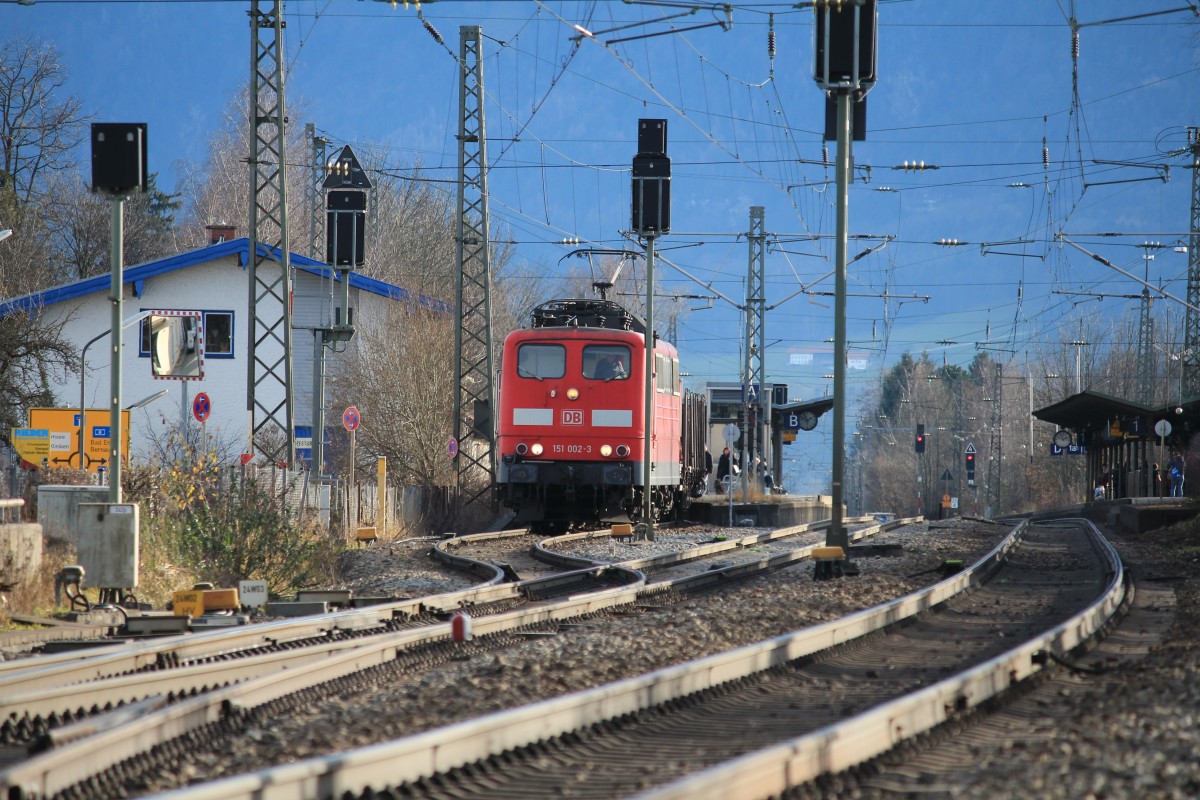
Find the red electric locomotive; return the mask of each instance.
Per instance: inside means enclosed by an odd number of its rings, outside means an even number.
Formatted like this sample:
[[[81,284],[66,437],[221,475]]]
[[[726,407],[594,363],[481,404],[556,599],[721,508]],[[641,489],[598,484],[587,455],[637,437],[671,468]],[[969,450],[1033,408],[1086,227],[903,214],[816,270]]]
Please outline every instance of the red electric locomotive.
[[[504,344],[497,423],[498,489],[502,503],[516,512],[516,522],[546,529],[638,520],[642,516],[644,487],[646,330],[644,322],[613,301],[602,299],[552,300],[533,309],[531,328],[510,333]],[[703,398],[682,390],[676,347],[655,337],[651,491],[655,519],[681,517],[689,495],[703,493],[705,410]]]

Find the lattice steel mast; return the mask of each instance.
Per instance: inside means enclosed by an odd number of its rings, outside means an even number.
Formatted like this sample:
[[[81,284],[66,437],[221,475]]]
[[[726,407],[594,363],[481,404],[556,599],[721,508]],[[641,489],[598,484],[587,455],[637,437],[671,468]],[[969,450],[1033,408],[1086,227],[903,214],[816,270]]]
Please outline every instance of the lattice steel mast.
[[[314,123],[307,123],[305,130],[305,138],[311,144],[310,178],[306,188],[306,207],[310,215],[308,252],[308,256],[316,260],[324,260],[326,245],[326,214],[323,185],[326,179],[328,138],[316,135]]]
[[[252,33],[250,89],[251,113],[250,172],[252,195],[249,210],[249,298],[247,406],[248,415],[249,453],[260,452],[275,463],[295,464],[292,388],[291,328],[291,269],[286,207],[286,122],[282,33],[284,25],[281,0],[268,3],[255,1],[250,12]]]
[[[744,468],[750,465],[755,456],[761,457],[764,470],[770,464],[769,441],[764,434],[768,399],[770,390],[765,381],[765,209],[761,206],[751,206],[747,239],[749,247],[746,295],[743,382],[743,400],[746,416],[741,462]],[[748,495],[750,481],[755,473],[749,469],[745,486]],[[757,387],[757,396],[751,397],[751,387]],[[751,452],[744,451],[747,444]]]
[[[459,451],[455,460],[457,485],[464,505],[488,498],[495,481],[493,347],[490,302],[490,263],[485,116],[481,26],[460,27],[460,107],[458,141],[458,207],[456,237],[457,266],[456,293],[458,324],[455,337],[456,379],[457,389],[454,406],[454,429]]]
[[[1002,390],[1003,386],[1003,367],[996,363],[992,395],[992,409],[990,438],[988,460],[988,483],[986,495],[986,509],[989,517],[995,517],[1002,498],[1002,486],[1003,404]]]
[[[1186,397],[1190,399],[1200,395],[1200,314],[1193,309],[1200,307],[1200,127],[1188,127],[1188,145],[1193,157],[1188,258],[1187,308],[1185,318],[1185,338],[1182,358],[1183,382],[1186,389]]]
[[[1155,360],[1153,355],[1154,321],[1151,315],[1152,303],[1149,288],[1149,264],[1153,257],[1149,250],[1162,248],[1162,244],[1146,242],[1142,244],[1145,267],[1145,281],[1141,295],[1138,332],[1139,333],[1137,354],[1138,374],[1137,399],[1139,403],[1148,406],[1154,402],[1156,384],[1155,375]]]

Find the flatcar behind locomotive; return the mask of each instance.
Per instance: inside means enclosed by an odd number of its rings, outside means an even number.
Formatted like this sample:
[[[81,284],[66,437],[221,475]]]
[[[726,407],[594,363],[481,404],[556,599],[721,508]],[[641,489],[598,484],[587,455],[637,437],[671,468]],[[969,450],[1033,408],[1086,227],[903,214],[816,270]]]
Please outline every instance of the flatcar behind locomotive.
[[[497,424],[497,450],[500,458],[498,484],[501,502],[516,513],[516,522],[546,529],[636,520],[642,516],[645,442],[645,361],[646,333],[644,322],[612,300],[574,299],[546,302],[533,310],[531,328],[510,333],[504,344]],[[705,410],[703,398],[682,390],[677,350],[654,336],[654,422],[651,443],[651,484],[653,515],[658,519],[682,516],[689,496],[703,493]]]

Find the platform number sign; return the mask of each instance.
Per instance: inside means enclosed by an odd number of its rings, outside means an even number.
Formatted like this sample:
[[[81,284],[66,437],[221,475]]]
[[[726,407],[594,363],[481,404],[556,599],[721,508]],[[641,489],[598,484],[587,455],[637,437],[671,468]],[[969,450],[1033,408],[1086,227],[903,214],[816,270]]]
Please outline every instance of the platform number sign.
[[[359,426],[361,422],[361,418],[358,409],[352,406],[346,409],[343,414],[343,422],[344,426],[347,431],[355,431]]]

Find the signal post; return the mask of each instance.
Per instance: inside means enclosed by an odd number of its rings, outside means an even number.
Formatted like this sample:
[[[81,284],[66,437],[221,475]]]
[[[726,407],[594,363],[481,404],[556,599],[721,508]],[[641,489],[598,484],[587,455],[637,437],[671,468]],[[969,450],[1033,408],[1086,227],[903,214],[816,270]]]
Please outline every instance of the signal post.
[[[866,95],[876,81],[876,58],[877,0],[817,0],[815,4],[814,80],[827,96],[825,140],[837,140],[836,175],[837,193],[835,267],[836,273],[834,330],[834,388],[832,474],[832,519],[826,538],[826,546],[842,548],[844,556],[843,573],[855,574],[849,558],[849,537],[843,523],[843,495],[845,464],[846,299],[848,227],[848,186],[852,179],[852,140],[866,140]]]

